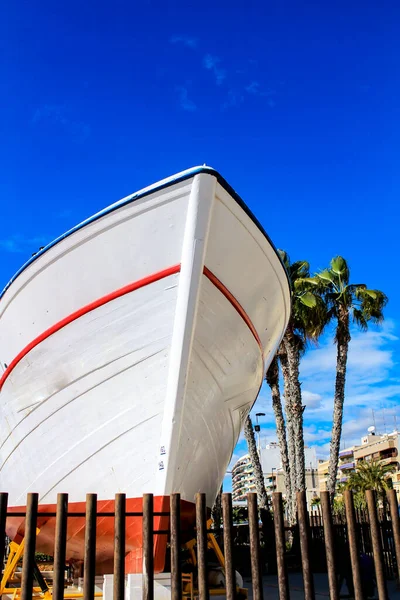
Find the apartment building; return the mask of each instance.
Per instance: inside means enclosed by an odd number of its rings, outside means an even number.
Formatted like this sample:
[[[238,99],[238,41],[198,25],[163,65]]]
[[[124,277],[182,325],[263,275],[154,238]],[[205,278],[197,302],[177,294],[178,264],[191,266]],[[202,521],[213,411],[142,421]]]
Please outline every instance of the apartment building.
[[[232,469],[232,500],[238,502],[246,500],[246,494],[255,491],[255,487],[253,470],[249,455],[247,454],[239,459],[234,465]]]
[[[268,494],[272,494],[273,491],[285,492],[284,476],[281,464],[280,450],[277,443],[273,442],[260,449],[260,458],[264,476],[266,489]],[[246,500],[247,493],[256,491],[253,470],[249,455],[245,455],[238,460],[233,467],[232,472],[232,496],[234,501],[238,502]],[[319,493],[318,482],[317,460],[315,448],[305,447],[305,460],[306,474],[307,498],[309,502]]]
[[[361,444],[342,450],[339,454],[339,461],[337,479],[337,484],[342,483],[346,483],[351,473],[355,471],[357,464],[361,461],[377,461],[383,465],[391,465],[393,469],[393,473],[390,477],[397,494],[398,499],[400,499],[400,477],[399,450],[400,434],[396,431],[388,434],[378,435],[375,432],[373,427],[368,434],[361,439]],[[321,461],[318,466],[318,474],[320,491],[327,491],[327,486],[329,461]]]

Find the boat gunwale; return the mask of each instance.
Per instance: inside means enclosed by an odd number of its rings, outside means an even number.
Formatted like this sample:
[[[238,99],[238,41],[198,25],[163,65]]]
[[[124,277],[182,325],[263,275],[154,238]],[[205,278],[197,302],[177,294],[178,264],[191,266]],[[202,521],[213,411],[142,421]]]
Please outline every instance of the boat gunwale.
[[[0,293],[0,301],[11,286],[16,280],[28,267],[49,250],[71,235],[103,217],[135,201],[162,190],[195,177],[197,174],[208,174],[214,176],[218,182],[233,199],[244,211],[253,222],[266,239],[275,253],[285,273],[288,287],[290,308],[292,299],[291,286],[289,275],[276,247],[262,225],[240,196],[220,174],[220,173],[211,167],[207,166],[198,166],[179,173],[140,190],[101,210],[70,229],[56,238],[35,254],[19,268]]]

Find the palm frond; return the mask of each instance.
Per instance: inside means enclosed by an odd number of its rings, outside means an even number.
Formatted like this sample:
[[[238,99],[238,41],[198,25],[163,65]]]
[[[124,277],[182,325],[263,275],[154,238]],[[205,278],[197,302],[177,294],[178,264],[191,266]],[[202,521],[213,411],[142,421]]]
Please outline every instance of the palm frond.
[[[364,492],[368,489],[375,490],[378,494],[383,495],[384,493],[390,486],[388,479],[388,475],[392,472],[393,467],[389,465],[383,465],[377,461],[361,461],[357,463],[356,471],[351,474],[347,483],[346,487],[357,492]]]
[[[364,290],[368,289],[367,288],[366,284],[363,284],[360,283],[356,284],[350,284],[347,286],[350,291],[356,295]]]
[[[291,264],[290,268],[290,272],[293,279],[294,280],[300,278],[304,278],[309,276],[309,269],[310,267],[308,262],[306,261],[295,261],[297,262]]]
[[[384,320],[383,310],[388,301],[387,296],[379,290],[362,289],[357,291],[357,297],[361,302],[360,311],[361,309],[367,322],[368,321],[372,321],[374,323],[380,323]]]
[[[327,269],[324,269],[324,270],[318,273],[317,273],[316,277],[317,277],[324,282],[331,283],[335,283],[335,279],[334,275],[331,270]]]
[[[347,285],[349,281],[349,268],[347,262],[342,256],[337,256],[332,259],[330,263],[331,269],[335,274],[339,276],[343,284]]]
[[[317,301],[316,297],[313,293],[309,292],[305,292],[299,296],[299,301],[303,304],[309,308],[315,308],[317,303]]]
[[[361,310],[357,308],[353,308],[352,314],[353,318],[353,321],[359,326],[361,330],[366,331],[368,328],[368,323],[362,310]]]
[[[277,251],[283,263],[288,271],[291,263],[290,260],[290,258],[287,252],[281,249],[278,249]]]

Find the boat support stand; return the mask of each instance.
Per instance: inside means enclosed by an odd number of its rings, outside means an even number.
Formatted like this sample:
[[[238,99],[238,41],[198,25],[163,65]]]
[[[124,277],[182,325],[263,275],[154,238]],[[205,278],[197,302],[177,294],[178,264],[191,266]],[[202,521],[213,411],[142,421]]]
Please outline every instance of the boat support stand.
[[[21,580],[15,578],[15,572],[18,564],[24,553],[25,541],[24,537],[20,544],[12,541],[9,545],[9,552],[6,564],[0,584],[0,599],[3,594],[11,596],[11,600],[18,600],[21,595]],[[52,600],[52,591],[42,574],[36,562],[34,562],[33,573],[34,578],[39,585],[32,588],[32,598],[40,598],[44,600]],[[69,591],[64,594],[64,600],[70,600],[83,598],[83,593],[78,591]],[[94,597],[102,597],[103,593],[95,593]],[[39,532],[39,529],[36,529],[36,536]]]

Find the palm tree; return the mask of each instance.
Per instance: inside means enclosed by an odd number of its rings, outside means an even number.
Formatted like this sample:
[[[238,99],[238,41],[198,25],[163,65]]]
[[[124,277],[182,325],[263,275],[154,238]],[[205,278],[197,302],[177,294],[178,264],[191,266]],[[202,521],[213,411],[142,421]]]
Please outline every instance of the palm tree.
[[[222,500],[223,486],[222,484],[218,493],[211,511],[211,515],[213,523],[213,528],[217,530],[221,528],[222,520]]]
[[[287,423],[290,438],[292,428],[294,441],[295,471],[295,483],[297,491],[304,491],[306,487],[305,476],[304,442],[303,427],[303,416],[304,408],[302,403],[301,388],[299,377],[299,368],[300,360],[308,341],[316,341],[321,334],[327,322],[327,313],[325,303],[315,285],[309,283],[310,276],[309,263],[305,261],[299,261],[292,263],[287,253],[280,249],[279,253],[288,273],[292,288],[292,313],[282,343],[287,359],[288,370],[283,369]]]
[[[366,461],[364,460],[357,463],[356,471],[352,472],[346,484],[346,488],[364,494],[366,490],[374,490],[380,498],[385,498],[385,492],[392,487],[391,481],[388,477],[389,474],[393,472],[393,465],[383,465],[378,461]]]
[[[258,505],[261,510],[268,510],[269,506],[268,497],[265,486],[265,482],[263,473],[259,454],[257,448],[252,422],[250,416],[245,419],[244,433],[248,448],[249,455],[253,471],[257,496],[258,500]]]
[[[248,448],[250,459],[252,465],[258,502],[258,506],[263,529],[264,539],[270,540],[266,552],[267,560],[272,564],[275,559],[275,542],[273,518],[269,508],[269,501],[265,486],[265,482],[260,459],[257,449],[253,426],[250,416],[246,417],[244,429],[244,433]]]
[[[295,493],[295,489],[292,483],[292,477],[288,451],[285,422],[280,394],[279,381],[279,368],[277,356],[281,354],[285,350],[278,350],[278,354],[274,358],[266,374],[266,380],[271,390],[272,404],[275,416],[276,427],[278,442],[280,450],[282,469],[284,474],[284,478],[286,497],[288,508],[288,519],[290,524],[293,524],[295,519],[295,508],[294,503]],[[293,436],[290,437],[291,444],[294,449],[293,440]]]
[[[337,346],[337,356],[332,435],[331,439],[329,473],[327,487],[332,496],[335,490],[342,425],[348,350],[351,338],[350,331],[350,319],[362,330],[367,330],[369,322],[380,324],[383,320],[383,309],[388,300],[385,294],[381,291],[367,288],[366,284],[350,284],[350,271],[346,260],[339,255],[331,260],[330,267],[317,274],[314,278],[305,279],[306,284],[314,285],[317,292],[323,293],[327,306],[329,318],[334,318],[337,323],[335,335],[335,342]]]

